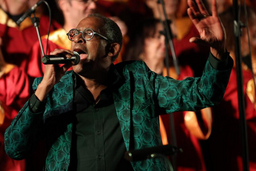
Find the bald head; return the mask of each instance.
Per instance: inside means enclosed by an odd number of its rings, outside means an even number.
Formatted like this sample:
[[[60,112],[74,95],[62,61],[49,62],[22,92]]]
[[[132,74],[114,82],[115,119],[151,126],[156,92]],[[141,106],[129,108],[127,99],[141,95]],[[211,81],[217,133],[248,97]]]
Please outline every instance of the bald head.
[[[112,20],[108,18],[98,14],[91,14],[87,17],[92,17],[96,18],[100,20],[100,32],[104,34],[109,40],[110,38],[111,43],[116,43],[120,44],[121,47],[122,43],[122,34],[120,29],[118,25]]]

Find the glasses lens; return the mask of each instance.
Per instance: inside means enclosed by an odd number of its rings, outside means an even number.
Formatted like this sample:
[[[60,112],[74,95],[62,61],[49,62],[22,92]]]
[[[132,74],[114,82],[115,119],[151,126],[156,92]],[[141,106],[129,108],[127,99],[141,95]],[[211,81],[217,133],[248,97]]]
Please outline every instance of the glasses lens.
[[[78,30],[74,29],[72,29],[68,32],[68,36],[69,40],[73,41],[74,38],[77,34],[78,36]]]
[[[84,30],[84,36],[85,40],[91,40],[92,39],[94,35],[93,30],[89,29],[85,29],[87,30]]]

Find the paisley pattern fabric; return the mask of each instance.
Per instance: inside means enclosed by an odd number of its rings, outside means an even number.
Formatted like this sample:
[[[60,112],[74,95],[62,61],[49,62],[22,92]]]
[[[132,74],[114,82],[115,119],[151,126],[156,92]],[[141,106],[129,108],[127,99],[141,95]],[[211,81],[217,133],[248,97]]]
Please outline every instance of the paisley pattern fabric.
[[[141,61],[135,62],[121,63],[114,66],[114,75],[119,82],[117,87],[113,88],[113,94],[114,102],[124,141],[127,150],[133,150],[152,147],[162,145],[160,134],[158,117],[160,114],[183,110],[196,110],[213,105],[221,100],[228,82],[230,71],[232,67],[232,62],[230,60],[226,70],[217,70],[213,68],[209,62],[207,62],[203,76],[200,78],[188,78],[182,81],[174,80],[175,79],[160,76],[149,70],[145,63]],[[70,155],[72,135],[72,119],[74,114],[73,109],[74,75],[73,71],[69,71],[53,89],[47,98],[45,109],[44,113],[30,113],[28,102],[23,108],[7,130],[5,134],[5,146],[7,154],[13,158],[20,159],[25,157],[27,152],[29,152],[40,138],[47,136],[48,144],[50,148],[46,161],[46,170],[68,170],[70,162]],[[135,171],[156,170],[167,170],[168,165],[162,158],[152,159],[131,163]],[[42,78],[35,80],[33,88],[36,89]]]

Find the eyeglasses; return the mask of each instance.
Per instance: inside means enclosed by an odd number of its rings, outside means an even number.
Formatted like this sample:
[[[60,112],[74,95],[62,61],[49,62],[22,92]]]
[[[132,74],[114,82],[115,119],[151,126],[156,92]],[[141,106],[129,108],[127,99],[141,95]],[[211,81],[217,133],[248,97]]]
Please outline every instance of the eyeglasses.
[[[84,40],[89,41],[95,36],[93,35],[97,35],[99,36],[107,41],[108,41],[110,40],[106,37],[94,31],[90,28],[88,28],[82,31],[75,29],[71,29],[67,34],[68,38],[70,41],[74,41],[74,37],[80,34],[81,33]]]

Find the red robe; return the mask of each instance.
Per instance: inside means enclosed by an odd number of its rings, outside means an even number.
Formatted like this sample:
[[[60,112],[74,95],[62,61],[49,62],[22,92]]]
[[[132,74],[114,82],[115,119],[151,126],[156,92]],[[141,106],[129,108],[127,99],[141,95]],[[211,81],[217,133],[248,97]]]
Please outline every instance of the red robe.
[[[32,46],[37,42],[38,42],[38,38],[35,27],[34,26],[29,18],[26,18],[19,26],[11,19],[8,16],[1,8],[0,10],[0,36],[2,39],[2,51],[5,61],[8,63],[14,64],[20,68],[24,70],[30,70],[30,68],[28,68],[28,58],[32,50]],[[39,27],[39,31],[41,35],[43,35],[47,34],[48,30],[49,22],[49,18],[46,16],[42,16],[38,19],[40,20]],[[60,27],[60,25],[56,22],[52,21],[51,28],[51,30],[53,30]]]
[[[29,81],[27,76],[24,71],[18,68],[19,67],[14,67],[10,72],[0,77],[0,105],[3,107],[4,111],[4,118],[1,118],[1,120],[4,119],[3,125],[0,125],[0,170],[3,171],[9,171],[13,170],[18,171],[24,171],[25,165],[25,161],[23,160],[14,160],[8,157],[5,152],[4,149],[4,133],[6,129],[14,118],[20,109],[28,99],[29,97]]]
[[[29,88],[31,88],[31,85],[25,72],[33,72],[31,68],[28,67],[29,57],[32,50],[32,46],[38,41],[38,37],[36,31],[36,29],[29,18],[27,18],[18,26],[13,20],[9,18],[7,14],[0,8],[0,35],[2,42],[1,50],[5,61],[12,64],[17,65],[9,73],[0,78],[0,102],[4,110],[4,114],[5,116],[3,125],[0,126],[1,133],[0,134],[0,146],[1,150],[0,157],[0,171],[8,171],[12,170],[19,171],[24,171],[25,164],[24,160],[19,161],[10,159],[5,153],[3,148],[3,137],[5,129],[9,126],[12,120],[27,100],[29,96]],[[40,16],[39,21],[39,31],[41,35],[47,34],[49,25],[49,18],[46,16]],[[58,23],[52,20],[51,30],[61,27]]]

